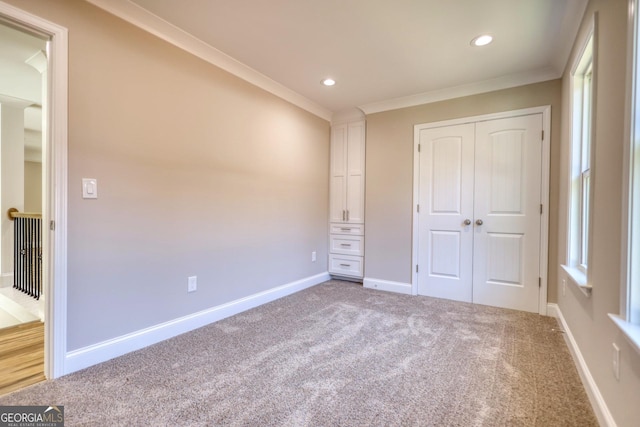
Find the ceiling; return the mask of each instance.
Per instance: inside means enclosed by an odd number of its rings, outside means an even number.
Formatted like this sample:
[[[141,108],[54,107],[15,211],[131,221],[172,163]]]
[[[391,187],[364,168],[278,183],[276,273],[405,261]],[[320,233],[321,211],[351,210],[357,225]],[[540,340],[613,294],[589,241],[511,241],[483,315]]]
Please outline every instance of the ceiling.
[[[585,0],[270,0],[87,0],[140,26],[183,47],[187,36],[201,43],[192,51],[199,52],[204,45],[217,52],[223,63],[235,60],[245,67],[239,75],[256,74],[249,81],[275,85],[294,98],[303,98],[326,112],[334,113],[358,107],[367,113],[552,79],[562,75],[574,39],[586,6]],[[470,46],[471,39],[484,32],[493,35],[494,43],[480,48]],[[326,77],[333,77],[338,83],[332,87],[323,87],[319,82]]]
[[[0,23],[0,95],[15,98],[16,102],[23,102],[27,104],[40,104],[42,100],[41,74],[31,65],[27,61],[46,48],[46,42],[22,31]]]

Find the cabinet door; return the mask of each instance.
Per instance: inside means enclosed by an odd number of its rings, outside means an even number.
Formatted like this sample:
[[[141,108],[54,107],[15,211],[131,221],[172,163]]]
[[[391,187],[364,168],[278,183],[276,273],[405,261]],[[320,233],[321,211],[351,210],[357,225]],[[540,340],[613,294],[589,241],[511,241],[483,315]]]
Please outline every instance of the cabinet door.
[[[347,195],[346,191],[347,183],[347,125],[332,126],[330,157],[330,222],[345,222],[346,218],[346,201]]]
[[[359,278],[363,278],[363,257],[337,254],[329,254],[329,273],[339,275]]]
[[[365,172],[365,121],[351,123],[348,125],[347,140],[347,163],[346,200],[347,222],[354,223],[364,223],[364,206]]]
[[[358,256],[363,256],[364,252],[364,240],[363,236],[337,235],[330,235],[330,252],[334,254],[338,254]]]

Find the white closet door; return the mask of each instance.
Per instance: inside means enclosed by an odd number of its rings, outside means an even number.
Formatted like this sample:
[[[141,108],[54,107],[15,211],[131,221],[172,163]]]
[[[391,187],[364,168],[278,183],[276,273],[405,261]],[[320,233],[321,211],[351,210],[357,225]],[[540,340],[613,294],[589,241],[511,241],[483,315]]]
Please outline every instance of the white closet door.
[[[474,177],[474,123],[428,129],[420,131],[420,186],[419,255],[418,294],[470,302],[472,298],[473,181]],[[467,219],[471,225],[464,224]]]
[[[473,303],[484,304],[538,313],[539,280],[541,163],[542,143],[542,114],[524,116],[476,123],[474,218],[473,279]]]

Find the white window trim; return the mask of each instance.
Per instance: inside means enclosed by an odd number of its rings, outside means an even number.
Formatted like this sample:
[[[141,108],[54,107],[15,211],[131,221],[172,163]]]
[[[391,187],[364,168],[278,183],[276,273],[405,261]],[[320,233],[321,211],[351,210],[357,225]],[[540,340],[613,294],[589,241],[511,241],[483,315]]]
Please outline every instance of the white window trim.
[[[571,69],[570,84],[570,101],[571,123],[570,134],[571,148],[568,184],[569,203],[567,213],[567,221],[568,227],[566,260],[562,267],[568,276],[570,282],[577,286],[584,295],[590,297],[592,290],[592,285],[589,280],[588,269],[584,264],[581,254],[582,250],[582,244],[576,246],[575,239],[582,234],[582,225],[580,205],[582,204],[582,188],[574,188],[575,179],[578,174],[582,176],[582,170],[576,172],[578,159],[582,160],[584,156],[582,149],[576,151],[575,146],[576,133],[582,134],[584,129],[576,129],[574,124],[578,121],[574,116],[575,95],[574,91],[576,74],[579,74],[579,67],[590,40],[592,53],[591,62],[591,92],[590,113],[592,117],[596,104],[597,80],[597,41],[598,37],[597,22],[597,13],[595,13],[589,26],[580,38],[581,50],[575,58]],[[589,215],[591,215],[593,198],[595,170],[594,163],[590,162],[589,176],[591,181],[589,203]],[[595,141],[593,137],[593,124],[591,122],[590,131],[591,150],[589,156],[592,160],[595,147]],[[588,233],[587,247],[591,247],[593,222],[590,221]],[[587,265],[590,264],[591,250],[587,255]],[[583,121],[580,117],[580,124],[582,127]]]
[[[640,152],[640,121],[636,121],[635,117],[640,113],[640,66],[640,19],[638,15],[640,4],[640,0],[629,0],[628,27],[628,38],[626,87],[631,88],[627,93],[625,117],[625,144],[623,170],[623,176],[628,178],[623,181],[623,194],[621,238],[622,243],[621,254],[621,271],[620,314],[609,314],[610,319],[619,327],[630,344],[640,355],[640,267],[632,262],[632,258],[638,258],[637,252],[640,251],[640,227],[637,222],[640,217]],[[638,163],[634,168],[634,158]]]

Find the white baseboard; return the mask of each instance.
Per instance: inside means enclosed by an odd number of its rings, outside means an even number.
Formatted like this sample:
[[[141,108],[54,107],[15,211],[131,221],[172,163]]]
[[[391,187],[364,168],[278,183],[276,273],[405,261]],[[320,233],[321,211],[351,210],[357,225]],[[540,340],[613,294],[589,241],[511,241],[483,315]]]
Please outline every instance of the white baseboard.
[[[328,272],[309,277],[293,282],[195,313],[111,339],[66,353],[64,368],[65,375],[151,345],[256,307],[330,280]]]
[[[546,315],[550,317],[558,318],[559,316],[558,311],[559,313],[559,308],[557,304],[555,303],[548,303],[547,306]]]
[[[551,312],[555,313],[554,317],[558,319],[562,328],[565,332],[565,338],[588,396],[593,409],[600,425],[610,427],[616,427],[616,424],[592,375],[591,374],[579,348],[568,326],[558,305],[549,303],[547,312],[549,316]]]
[[[412,295],[412,285],[409,283],[396,282],[364,277],[363,286],[366,288],[386,291],[405,294]]]

